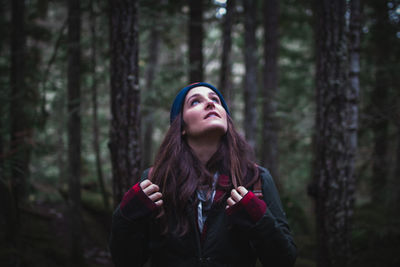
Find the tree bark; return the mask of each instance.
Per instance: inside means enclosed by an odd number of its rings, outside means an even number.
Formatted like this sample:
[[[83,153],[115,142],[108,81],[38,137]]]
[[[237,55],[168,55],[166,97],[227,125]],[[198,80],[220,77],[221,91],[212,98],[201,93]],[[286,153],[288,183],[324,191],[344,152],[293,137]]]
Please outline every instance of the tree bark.
[[[318,23],[316,35],[317,41],[316,96],[317,109],[316,114],[316,137],[315,141],[316,149],[314,174],[317,182],[316,203],[316,218],[318,251],[317,264],[322,267],[349,266],[351,218],[353,213],[354,191],[354,167],[357,139],[356,133],[357,129],[357,110],[358,92],[356,88],[349,85],[347,29],[345,20],[346,0],[336,1],[322,0],[317,2],[317,15]]]
[[[257,110],[256,106],[257,92],[257,54],[256,31],[257,3],[257,1],[251,0],[244,0],[243,3],[244,7],[245,33],[245,65],[246,73],[245,71],[244,94],[245,106],[244,123],[245,135],[248,142],[254,150],[256,142]]]
[[[150,92],[154,91],[154,85],[153,83],[155,74],[158,66],[160,46],[160,32],[157,26],[157,18],[153,18],[155,19],[150,35],[150,41],[148,53],[149,57],[145,75],[146,83],[146,90]],[[143,122],[145,132],[143,139],[143,168],[148,168],[151,164],[152,160],[153,140],[153,129],[154,113],[152,108],[143,112],[144,116]],[[152,107],[150,101],[146,101],[145,106]]]
[[[393,194],[391,206],[396,208],[395,212],[396,212],[397,216],[399,216],[400,209],[398,203],[400,203],[400,115],[398,116],[397,116],[399,120],[396,126],[397,128],[397,139],[396,158],[396,162],[394,175],[393,180]],[[398,97],[398,101],[400,101],[400,97]],[[400,107],[398,107],[399,113],[400,111]]]
[[[203,27],[203,0],[189,0],[189,7],[190,11],[189,18],[189,83],[199,82],[203,81],[204,76],[203,75]]]
[[[0,100],[1,98],[0,107],[0,115],[1,113],[0,120],[0,180],[4,179],[6,178],[4,165],[5,153],[5,142],[4,138],[6,132],[8,135],[6,128],[5,129],[6,122],[5,118],[8,113],[5,99],[7,99],[10,91],[2,89],[0,93]],[[0,0],[0,34],[5,37],[6,30],[5,23],[5,13],[4,1]],[[4,46],[9,44],[8,38],[2,38],[0,41],[0,57],[4,57],[4,50],[5,52]],[[0,80],[7,79],[5,73],[0,73]]]
[[[80,0],[69,0],[68,5],[68,79],[67,83],[68,89],[68,167],[69,195],[68,199],[71,237],[71,259],[74,265],[78,266],[82,264],[83,260],[82,236],[81,213],[81,194],[80,189],[81,185],[80,181],[81,173],[81,122],[80,103],[81,99],[80,90],[80,39],[81,29],[80,4]]]
[[[375,68],[375,84],[371,96],[372,127],[373,137],[372,173],[371,195],[373,203],[378,203],[384,200],[386,194],[385,189],[387,185],[389,172],[388,148],[389,144],[389,121],[390,117],[388,109],[389,103],[390,73],[385,65],[388,64],[391,54],[387,40],[390,33],[388,27],[389,22],[387,6],[387,1],[371,1],[375,15],[376,23],[372,29],[373,35]]]
[[[5,227],[0,231],[4,231],[4,240],[0,240],[5,244],[11,246],[14,250],[17,246],[17,239],[19,223],[17,216],[17,212],[12,194],[10,189],[7,183],[2,179],[0,179],[0,223]],[[13,259],[14,261],[17,259]]]
[[[223,20],[222,31],[223,37],[222,35],[223,40],[221,62],[221,66],[219,84],[218,88],[221,92],[228,106],[231,107],[233,101],[232,100],[233,93],[232,90],[232,83],[231,79],[232,65],[231,55],[232,45],[232,37],[231,35],[233,22],[233,18],[235,14],[235,10],[236,2],[235,0],[228,0],[226,9],[227,11]]]
[[[65,111],[66,103],[65,94],[60,94],[55,101],[56,107],[53,111],[57,119],[56,131],[57,137],[57,148],[56,159],[58,170],[58,189],[63,189],[68,182],[68,168],[66,163],[67,161],[66,155],[67,155],[66,147],[64,139],[65,132],[67,131],[66,126],[67,126],[66,119],[67,121],[66,114],[66,109]]]
[[[94,5],[93,0],[90,0],[90,16],[91,38],[91,51],[92,49],[91,58],[92,88],[91,92],[92,92],[93,118],[93,148],[95,153],[96,161],[96,168],[99,186],[103,199],[104,207],[108,210],[109,205],[107,193],[105,187],[103,175],[101,158],[99,140],[99,133],[97,105],[97,87],[96,64],[97,66],[96,57],[97,50],[96,41],[96,17],[94,9]]]
[[[400,203],[400,93],[397,88],[400,88],[400,78],[395,68],[391,73],[393,83],[392,88],[397,91],[395,98],[395,111],[393,115],[393,119],[397,132],[397,141],[396,154],[394,174],[392,177],[393,192],[392,194],[390,206],[394,208],[394,211],[398,219],[400,216],[400,205],[397,204]],[[400,49],[397,49],[397,55],[394,60],[398,59],[400,56]]]
[[[138,79],[138,1],[126,0],[119,0],[117,1],[110,1],[111,11],[111,109],[112,117],[110,133],[110,141],[109,145],[111,154],[113,175],[113,191],[114,205],[117,205],[121,200],[124,194],[140,177],[141,162],[140,143],[140,114],[139,110],[140,102],[140,93]]]
[[[12,158],[11,170],[12,180],[12,191],[17,206],[27,195],[27,179],[29,175],[29,164],[31,148],[32,128],[30,114],[33,112],[26,107],[29,100],[29,94],[26,83],[26,43],[25,20],[25,0],[12,1],[12,21],[11,44],[11,68],[10,73],[11,95],[10,111],[11,131],[10,145]]]
[[[6,179],[5,178],[5,176],[4,171],[5,173],[4,164],[4,156],[5,158],[4,151],[4,145],[3,130],[0,130],[0,180]],[[0,119],[0,129],[4,129],[3,116],[1,116]],[[0,109],[1,113],[2,114],[3,114],[3,110]]]
[[[277,61],[278,57],[279,35],[279,4],[278,0],[267,0],[263,2],[264,4],[264,69],[263,82],[264,84],[262,100],[263,98],[263,119],[262,140],[261,161],[262,165],[268,168],[278,187],[278,188],[282,189],[279,181],[278,166],[278,130],[279,132],[278,120],[276,116],[277,103],[275,98],[278,88],[278,66]]]

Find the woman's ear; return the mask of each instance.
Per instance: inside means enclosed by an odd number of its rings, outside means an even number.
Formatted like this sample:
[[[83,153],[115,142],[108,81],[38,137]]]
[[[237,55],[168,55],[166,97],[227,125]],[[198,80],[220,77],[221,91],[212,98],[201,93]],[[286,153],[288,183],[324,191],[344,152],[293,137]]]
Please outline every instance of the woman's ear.
[[[182,136],[186,135],[186,131],[184,130],[182,130]]]

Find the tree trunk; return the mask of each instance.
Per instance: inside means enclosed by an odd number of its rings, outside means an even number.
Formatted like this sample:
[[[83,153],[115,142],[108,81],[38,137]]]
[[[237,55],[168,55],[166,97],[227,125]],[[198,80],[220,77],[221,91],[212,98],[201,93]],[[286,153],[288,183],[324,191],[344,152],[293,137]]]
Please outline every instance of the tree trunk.
[[[245,70],[246,68],[244,87],[245,112],[244,117],[244,126],[246,139],[254,150],[256,142],[257,110],[256,104],[257,94],[257,54],[256,31],[257,3],[257,1],[251,0],[244,0],[243,3],[244,7],[245,25]]]
[[[398,122],[396,126],[397,128],[397,142],[396,155],[396,159],[395,170],[393,180],[393,191],[392,196],[393,194],[391,206],[396,208],[395,209],[398,218],[400,215],[400,209],[398,204],[400,203],[400,115],[396,117],[398,117]],[[398,97],[398,101],[400,101],[400,97]],[[400,107],[398,107],[399,113],[400,111]]]
[[[157,27],[157,18],[154,18],[155,21],[150,34],[150,41],[148,53],[149,57],[145,76],[146,82],[146,90],[150,92],[155,90],[153,83],[155,74],[158,66],[159,51],[160,43],[160,33]],[[143,112],[144,116],[143,123],[145,131],[144,135],[143,146],[143,168],[148,168],[151,164],[152,160],[153,140],[153,130],[154,112],[152,108]],[[150,101],[146,101],[145,106],[152,107]]]
[[[231,33],[232,29],[233,19],[235,12],[236,0],[228,0],[226,9],[227,11],[224,18],[222,27],[223,37],[222,35],[223,40],[220,77],[218,90],[220,90],[228,106],[232,108],[232,98],[233,94],[232,89],[232,83],[231,79],[232,65],[231,55],[232,45],[232,38]]]
[[[67,170],[68,168],[66,162],[67,161],[66,157],[67,153],[64,138],[67,122],[66,124],[65,95],[60,93],[55,101],[56,102],[55,106],[54,113],[57,118],[56,132],[57,136],[56,160],[58,169],[58,188],[59,190],[64,188],[68,182],[67,175],[68,171]]]
[[[4,244],[11,246],[12,249],[15,249],[17,245],[17,240],[18,228],[19,222],[17,216],[17,212],[12,194],[10,189],[7,183],[2,179],[0,179],[0,224],[5,226],[0,231],[4,231],[4,240],[0,240]],[[0,236],[3,237],[3,235]],[[12,259],[15,260],[17,259]]]
[[[189,18],[189,83],[191,83],[203,81],[203,44],[203,0],[189,0],[190,17]]]
[[[268,0],[264,2],[264,70],[263,105],[263,121],[262,138],[261,159],[262,165],[268,168],[278,187],[281,189],[278,171],[278,132],[279,128],[276,113],[277,103],[275,98],[278,88],[278,66],[277,61],[278,57],[279,35],[279,4],[278,0]]]
[[[389,119],[390,117],[388,109],[389,103],[390,73],[386,66],[388,64],[391,53],[387,39],[389,34],[388,30],[389,22],[387,6],[387,1],[371,1],[373,5],[376,21],[375,27],[372,29],[374,46],[375,70],[375,84],[371,96],[372,127],[373,137],[372,174],[371,194],[373,203],[379,203],[384,200],[386,194],[385,189],[388,181],[389,171],[388,151],[389,141]]]
[[[92,88],[91,92],[92,92],[93,118],[93,148],[95,153],[96,161],[96,167],[99,186],[102,194],[104,206],[107,210],[109,207],[108,198],[104,183],[100,150],[99,141],[98,113],[97,110],[97,91],[96,62],[96,55],[97,51],[96,42],[96,19],[94,9],[94,5],[93,0],[90,0],[90,16],[91,38],[91,51],[92,49],[91,58]]]
[[[111,9],[111,99],[111,109],[112,117],[110,133],[110,143],[109,145],[111,154],[113,175],[113,191],[114,205],[117,205],[121,200],[124,194],[140,177],[141,162],[140,145],[140,115],[139,111],[140,101],[140,94],[138,78],[138,1],[128,0],[120,0],[116,1],[110,1]]]
[[[80,92],[80,33],[81,29],[80,6],[80,0],[69,0],[68,5],[68,79],[67,83],[68,89],[68,168],[69,196],[68,200],[69,206],[69,212],[71,236],[71,259],[74,265],[79,266],[83,261],[82,235],[81,214],[81,194],[80,190],[81,162],[81,122],[80,103],[81,99]]]
[[[0,115],[1,113],[0,120],[0,180],[6,178],[5,171],[5,167],[4,163],[5,155],[5,142],[4,138],[6,133],[8,134],[6,128],[5,129],[7,115],[9,115],[6,104],[6,100],[9,96],[9,92],[6,88],[0,91]],[[4,5],[4,1],[0,0],[0,34],[4,37],[6,36],[5,15],[6,14]],[[3,47],[9,44],[9,38],[2,38],[0,41],[0,57],[4,57],[4,51],[7,50]],[[3,72],[0,75],[0,80],[6,80],[8,75]],[[0,67],[2,68],[4,64],[1,64]]]
[[[398,68],[394,68],[393,66],[398,63],[398,59],[400,58],[400,51],[399,47],[400,40],[396,36],[396,32],[398,24],[396,25],[391,24],[392,28],[391,29],[392,44],[394,43],[397,48],[392,55],[391,61],[392,62],[386,65],[389,65],[390,73],[391,84],[392,100],[390,105],[394,107],[393,111],[391,113],[391,118],[395,127],[397,144],[395,153],[394,166],[393,174],[391,178],[390,187],[391,195],[389,205],[392,209],[388,212],[393,212],[397,215],[392,217],[400,219],[400,156],[400,91],[398,90],[400,87],[400,78],[398,72]]]
[[[27,106],[29,97],[29,93],[27,88],[25,79],[26,75],[26,43],[25,20],[25,0],[12,1],[12,22],[11,45],[11,69],[10,73],[11,95],[10,111],[11,129],[11,148],[12,162],[11,166],[12,184],[12,192],[18,206],[21,200],[25,199],[27,195],[27,179],[29,175],[29,165],[31,146],[32,131],[30,114],[32,114],[32,110],[28,110]]]
[[[348,266],[350,251],[350,220],[353,212],[354,192],[354,166],[357,138],[356,134],[357,128],[357,113],[358,89],[349,85],[347,51],[348,46],[346,38],[347,31],[345,18],[346,0],[336,1],[322,0],[317,2],[317,15],[318,23],[316,35],[317,41],[316,96],[317,107],[316,116],[316,137],[315,141],[316,149],[314,174],[317,182],[316,195],[316,217],[318,252],[317,266],[332,267],[339,266],[343,267]]]
[[[0,180],[6,179],[5,178],[5,176],[4,171],[5,173],[4,164],[4,156],[5,158],[4,151],[4,140],[3,136],[4,122],[3,124],[4,117],[2,116],[0,116],[0,153]],[[4,114],[2,108],[0,108],[1,115],[2,114]]]

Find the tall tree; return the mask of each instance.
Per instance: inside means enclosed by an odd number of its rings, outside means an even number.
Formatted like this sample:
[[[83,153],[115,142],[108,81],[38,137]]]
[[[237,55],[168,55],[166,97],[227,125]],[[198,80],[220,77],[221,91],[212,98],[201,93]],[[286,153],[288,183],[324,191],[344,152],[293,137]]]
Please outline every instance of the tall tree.
[[[19,227],[19,222],[17,214],[18,210],[12,192],[12,188],[15,193],[18,189],[10,187],[7,182],[5,158],[6,160],[6,141],[4,137],[7,132],[6,122],[7,114],[13,115],[7,111],[4,99],[8,99],[8,93],[15,94],[20,90],[23,90],[24,83],[25,81],[23,77],[25,68],[24,62],[20,59],[24,57],[25,48],[24,25],[25,27],[24,19],[25,5],[25,1],[13,1],[12,6],[12,37],[10,45],[11,54],[11,72],[16,71],[22,71],[22,73],[11,73],[10,80],[11,90],[1,90],[0,95],[1,104],[0,111],[0,223],[4,227],[1,231],[1,238],[0,243],[8,245],[13,250],[18,249],[17,244],[17,238]],[[6,37],[6,27],[5,19],[6,9],[3,1],[0,2],[0,32],[3,37]],[[20,263],[19,257],[12,255],[5,264],[11,266],[18,266]],[[4,57],[5,45],[9,38],[3,38],[0,41],[0,56]],[[3,71],[0,76],[1,81],[6,78]],[[13,187],[18,185],[18,183],[12,182]],[[17,105],[17,101],[11,103]],[[17,14],[19,8],[22,10]]]
[[[277,109],[276,95],[278,88],[278,66],[277,61],[278,57],[279,35],[279,0],[267,0],[263,2],[264,6],[264,50],[263,89],[262,94],[263,104],[262,123],[263,121],[262,136],[261,161],[262,165],[267,167],[271,173],[278,187],[280,187],[278,171],[278,121],[276,117],[276,107]]]
[[[189,0],[189,63],[189,81],[190,83],[203,81],[204,76],[203,73],[203,25],[203,0]]]
[[[71,259],[77,267],[82,263],[83,259],[82,236],[81,213],[81,181],[81,120],[80,103],[81,99],[80,90],[80,66],[81,58],[80,46],[81,24],[81,12],[79,0],[68,0],[68,78],[67,82],[68,92],[68,159],[69,203],[69,212],[71,236]]]
[[[256,30],[257,6],[257,1],[253,0],[243,0],[244,10],[245,45],[244,49],[245,59],[245,66],[244,97],[245,103],[244,126],[246,139],[254,149],[256,142],[257,111],[256,105],[257,91],[257,53]]]
[[[5,158],[4,152],[5,148],[4,135],[6,133],[5,128],[5,116],[8,112],[6,110],[5,105],[5,101],[7,94],[8,96],[8,91],[4,90],[3,89],[0,93],[0,105],[1,103],[0,112],[0,180],[5,178],[4,171],[4,156]],[[4,16],[5,18],[5,13],[4,2],[0,0],[0,33],[4,36],[6,36],[5,32],[6,30]],[[6,38],[2,38],[0,41],[0,53],[0,57],[3,57],[4,45],[9,41],[4,39]],[[4,77],[3,76],[4,74],[3,71],[0,75],[0,81],[2,81]],[[0,69],[4,66],[0,65]]]
[[[31,142],[32,132],[30,116],[33,110],[29,110],[26,106],[29,100],[29,92],[26,85],[26,65],[25,61],[26,57],[26,41],[25,18],[25,0],[12,1],[12,21],[11,44],[11,63],[10,74],[11,96],[10,110],[11,130],[11,134],[12,172],[12,188],[13,194],[16,199],[16,204],[26,197],[27,191],[27,178],[29,175],[29,164],[31,148]]]
[[[393,188],[392,199],[391,197],[392,202],[391,203],[393,207],[397,207],[397,216],[400,216],[399,214],[400,209],[398,204],[400,200],[400,148],[400,105],[396,108],[398,109],[397,118],[397,126],[396,124],[397,130],[397,137],[396,160],[394,175],[393,180]],[[400,97],[396,97],[398,98],[398,104],[400,101]]]
[[[383,200],[388,179],[389,171],[388,165],[389,165],[388,155],[389,141],[389,121],[390,117],[389,108],[390,72],[387,68],[392,52],[389,48],[391,46],[390,41],[390,26],[387,5],[387,1],[370,1],[373,9],[376,23],[372,28],[374,51],[373,55],[375,68],[374,78],[375,82],[371,96],[371,111],[373,139],[372,174],[372,188],[371,193],[373,202],[378,203]]]
[[[388,102],[388,106],[386,112],[390,119],[390,124],[394,126],[389,128],[394,130],[388,136],[397,136],[394,138],[388,138],[390,142],[397,141],[397,146],[394,152],[394,157],[393,161],[389,161],[391,171],[393,166],[393,171],[389,172],[389,177],[385,193],[388,197],[387,201],[389,209],[387,210],[390,212],[394,212],[398,215],[393,217],[395,220],[400,218],[400,206],[398,204],[400,200],[400,89],[400,78],[398,74],[400,67],[399,61],[400,55],[400,38],[398,38],[398,34],[400,31],[399,15],[397,11],[400,6],[400,1],[387,1],[388,13],[388,23],[384,26],[389,28],[382,31],[386,32],[385,40],[380,40],[385,42],[390,48],[386,48],[389,58],[387,58],[383,67],[384,67],[389,74],[389,89],[390,89],[389,93],[390,97]],[[391,149],[391,146],[395,147],[394,143],[390,143],[394,145],[389,146],[389,153]]]
[[[317,108],[316,112],[315,159],[315,167],[314,172],[316,184],[316,219],[318,250],[318,266],[332,267],[337,266],[348,266],[350,249],[350,220],[353,212],[354,192],[354,164],[356,145],[358,89],[349,85],[347,28],[345,16],[346,8],[346,0],[334,1],[322,0],[316,2],[317,31],[316,36],[317,43],[316,52],[317,63],[316,70],[316,100]]]
[[[392,178],[393,184],[393,188],[392,201],[391,206],[397,208],[396,213],[398,218],[400,215],[400,206],[397,204],[400,203],[400,93],[397,88],[400,88],[400,78],[398,74],[398,70],[400,66],[397,60],[400,58],[400,40],[396,37],[397,46],[397,50],[395,59],[393,59],[397,64],[397,68],[393,68],[392,72],[391,72],[393,84],[392,87],[396,93],[395,100],[395,110],[393,118],[397,132],[397,141],[395,165],[394,175]],[[399,30],[400,26],[398,23],[397,25]],[[393,32],[393,36],[396,36]]]
[[[105,187],[102,168],[100,149],[99,140],[98,112],[97,101],[97,85],[96,64],[97,66],[96,57],[97,52],[96,39],[96,19],[95,8],[93,0],[90,0],[90,10],[91,44],[91,63],[92,85],[91,91],[92,93],[93,117],[93,146],[95,154],[96,160],[96,167],[99,186],[103,197],[104,206],[108,209],[109,205],[107,194]]]
[[[118,0],[109,2],[111,7],[111,35],[111,109],[112,117],[110,133],[110,141],[109,146],[111,154],[113,178],[113,196],[115,205],[120,202],[125,192],[129,189],[132,184],[140,178],[141,160],[140,145],[140,115],[139,111],[140,101],[140,95],[138,71],[138,0]]]
[[[57,143],[56,148],[57,146],[56,157],[56,163],[58,170],[58,188],[63,188],[68,182],[68,170],[67,172],[68,167],[66,163],[67,161],[67,148],[65,144],[65,134],[67,126],[66,101],[65,94],[60,92],[59,96],[55,100],[55,109],[53,109],[53,114],[57,117],[56,128]]]
[[[145,77],[146,89],[148,92],[155,92],[154,91],[154,79],[157,68],[159,63],[160,39],[160,30],[158,27],[159,20],[156,18],[160,15],[158,13],[154,19],[153,17],[153,27],[151,28],[149,44],[148,49],[148,63],[146,68]],[[147,168],[151,163],[151,158],[153,147],[153,131],[154,127],[153,123],[154,119],[154,111],[152,108],[143,112],[144,116],[143,123],[145,129],[143,144],[143,168]],[[147,100],[145,104],[147,106],[152,106]],[[154,94],[150,93],[150,97]]]
[[[219,88],[224,97],[227,102],[228,106],[231,106],[232,100],[232,83],[231,79],[232,65],[231,55],[232,45],[232,37],[231,35],[234,16],[235,12],[236,2],[235,0],[228,0],[226,8],[226,13],[223,19],[222,30],[222,36],[223,42],[222,49],[221,64],[221,68],[219,82]]]

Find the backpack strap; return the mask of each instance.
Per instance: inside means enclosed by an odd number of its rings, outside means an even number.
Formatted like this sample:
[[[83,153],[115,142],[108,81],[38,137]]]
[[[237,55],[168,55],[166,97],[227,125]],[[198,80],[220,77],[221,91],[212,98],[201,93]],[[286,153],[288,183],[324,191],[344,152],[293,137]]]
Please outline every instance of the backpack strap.
[[[257,180],[253,186],[253,192],[256,197],[260,199],[263,199],[262,186],[262,182],[260,177],[260,175],[258,180],[257,178]],[[258,165],[256,164],[255,165],[258,169]]]
[[[261,179],[258,179],[254,185],[254,187],[253,192],[256,197],[260,199],[264,198],[263,197],[261,182]]]
[[[146,179],[149,179],[151,175],[153,168],[154,167],[150,167],[149,169],[144,171],[141,176],[140,181],[141,182]]]

